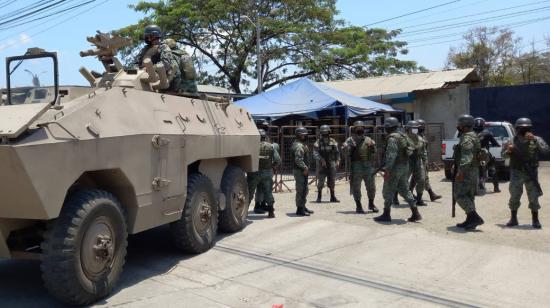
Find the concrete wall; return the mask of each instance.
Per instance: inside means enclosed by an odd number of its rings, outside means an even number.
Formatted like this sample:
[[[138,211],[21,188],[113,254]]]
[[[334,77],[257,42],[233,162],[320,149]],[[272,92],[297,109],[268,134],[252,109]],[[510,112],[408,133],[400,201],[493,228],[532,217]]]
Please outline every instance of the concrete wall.
[[[470,109],[469,102],[469,86],[466,84],[462,84],[453,89],[443,89],[431,91],[417,92],[414,104],[414,117],[423,119],[429,123],[444,123],[444,138],[452,138],[456,130],[456,120],[461,114],[469,113]]]

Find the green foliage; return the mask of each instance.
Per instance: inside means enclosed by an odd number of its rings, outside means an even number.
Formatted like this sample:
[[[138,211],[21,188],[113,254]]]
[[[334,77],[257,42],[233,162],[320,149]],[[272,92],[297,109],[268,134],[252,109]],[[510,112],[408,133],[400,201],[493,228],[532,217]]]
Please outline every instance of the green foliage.
[[[164,29],[166,37],[170,37],[194,50],[201,77],[201,82],[230,87],[237,93],[249,87],[251,79],[256,79],[256,26],[252,23],[259,23],[261,31],[261,53],[264,90],[299,77],[310,76],[316,80],[330,80],[361,77],[414,71],[418,70],[415,62],[397,60],[398,54],[407,54],[406,43],[394,40],[399,31],[390,31],[351,26],[336,18],[337,13],[335,0],[279,0],[166,0],[158,2],[142,1],[131,7],[137,11],[144,13],[146,17],[137,24],[118,30],[122,34],[134,38],[137,46],[144,26],[151,23],[156,23]],[[132,54],[133,50],[129,49],[125,53]]]

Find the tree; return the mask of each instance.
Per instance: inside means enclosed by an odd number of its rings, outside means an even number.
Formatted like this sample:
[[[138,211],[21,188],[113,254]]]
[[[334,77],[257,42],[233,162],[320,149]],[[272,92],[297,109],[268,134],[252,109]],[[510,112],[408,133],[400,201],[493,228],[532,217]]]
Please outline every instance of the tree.
[[[482,86],[495,85],[506,85],[514,83],[509,74],[515,60],[515,55],[518,51],[518,46],[521,41],[521,38],[514,38],[512,31],[505,29],[478,27],[467,32],[464,36],[465,44],[459,48],[451,47],[448,55],[447,68],[464,68],[475,67],[481,79]]]
[[[297,78],[308,76],[316,80],[330,80],[407,72],[418,70],[415,61],[404,61],[397,59],[398,54],[407,54],[406,43],[394,39],[400,32],[351,26],[336,17],[338,13],[335,4],[336,0],[254,0],[168,0],[156,2],[142,1],[131,7],[147,16],[135,24],[118,31],[124,35],[131,36],[138,42],[145,24],[155,23],[165,29],[165,35],[192,49],[199,65],[200,82],[227,87],[238,93],[251,86],[251,80],[256,79],[256,28],[248,19],[252,20],[261,26],[261,52],[263,79],[263,88],[267,89]],[[135,53],[136,44],[133,50],[128,50],[129,54]]]

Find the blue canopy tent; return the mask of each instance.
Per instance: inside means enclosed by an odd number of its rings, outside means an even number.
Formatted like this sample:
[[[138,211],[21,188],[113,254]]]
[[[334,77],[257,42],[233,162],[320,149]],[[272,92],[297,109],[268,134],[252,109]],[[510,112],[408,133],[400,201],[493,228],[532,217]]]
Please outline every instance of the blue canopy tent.
[[[251,113],[254,118],[269,118],[274,120],[291,115],[299,115],[311,118],[316,119],[324,115],[337,115],[345,117],[346,123],[349,118],[381,112],[397,112],[391,106],[354,96],[319,83],[314,82],[307,78],[302,78],[293,82],[270,91],[259,94],[236,102],[236,104],[245,108]]]

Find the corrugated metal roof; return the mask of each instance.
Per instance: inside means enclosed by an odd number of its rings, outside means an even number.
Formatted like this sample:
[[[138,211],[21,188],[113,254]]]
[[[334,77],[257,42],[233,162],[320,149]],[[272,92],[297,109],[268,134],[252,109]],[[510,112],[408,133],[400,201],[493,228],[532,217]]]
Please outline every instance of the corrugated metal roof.
[[[424,73],[392,75],[352,80],[335,81],[325,82],[326,85],[359,97],[369,97],[394,94],[399,93],[407,93],[417,91],[439,89],[444,88],[454,83],[479,81],[479,78],[473,67],[468,69],[464,69],[437,71]]]

